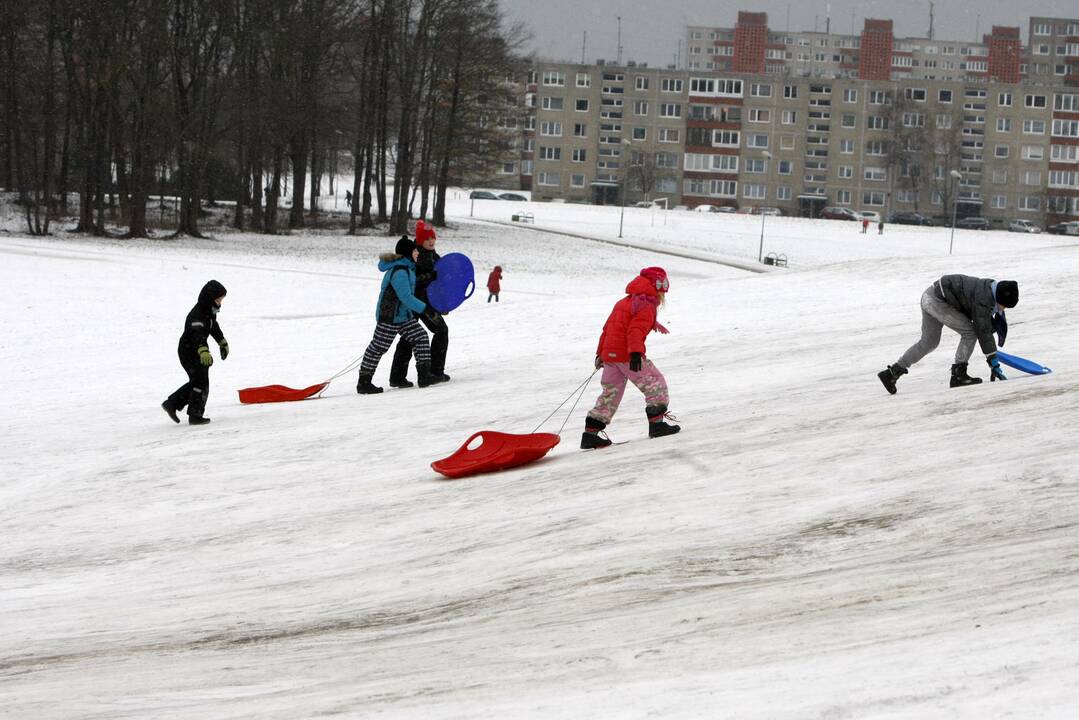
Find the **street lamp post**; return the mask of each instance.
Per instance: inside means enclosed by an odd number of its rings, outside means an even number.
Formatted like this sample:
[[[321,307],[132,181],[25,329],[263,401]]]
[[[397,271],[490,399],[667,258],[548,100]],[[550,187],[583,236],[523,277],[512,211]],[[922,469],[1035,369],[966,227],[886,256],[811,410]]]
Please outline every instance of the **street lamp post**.
[[[950,171],[950,175],[953,180],[953,210],[951,228],[949,250],[949,255],[952,255],[954,244],[954,232],[956,223],[958,199],[957,196],[956,181],[961,180],[963,175],[958,171],[954,169]]]
[[[620,212],[619,239],[623,239],[623,230],[626,188],[626,183],[629,166],[623,159],[622,168],[622,178],[620,192],[621,208]],[[631,146],[631,141],[627,139],[623,139],[622,144],[627,147]]]
[[[763,253],[764,229],[766,214],[762,211],[761,215],[762,219],[761,224],[761,228],[759,252],[758,262],[763,262]],[[769,151],[765,150],[761,154],[767,161],[773,157]]]

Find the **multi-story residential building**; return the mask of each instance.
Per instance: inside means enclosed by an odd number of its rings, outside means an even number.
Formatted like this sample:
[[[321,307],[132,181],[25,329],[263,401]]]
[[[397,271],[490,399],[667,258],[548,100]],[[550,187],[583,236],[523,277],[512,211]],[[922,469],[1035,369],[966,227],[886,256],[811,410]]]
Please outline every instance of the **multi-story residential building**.
[[[1066,84],[1074,72],[1069,60],[1065,76],[1032,71],[1023,58],[1039,56],[1020,47],[1018,28],[995,27],[982,44],[893,39],[890,22],[868,20],[861,37],[808,33],[769,34],[763,13],[739,13],[739,27],[730,30],[689,28],[690,38],[715,52],[690,53],[689,69],[660,69],[639,65],[539,63],[524,86],[525,117],[521,122],[520,187],[532,189],[534,199],[610,203],[665,197],[671,205],[779,206],[786,214],[816,216],[826,204],[881,211],[914,210],[937,216],[979,214],[998,221],[1020,216],[1040,222],[1079,218],[1079,89]],[[1068,57],[1078,21],[1043,19],[1031,25],[1031,38],[1045,37],[1064,46],[1050,51],[1047,58]],[[779,47],[798,46],[803,38],[814,57],[808,61],[778,56]],[[714,68],[696,67],[695,56],[708,56]],[[850,47],[830,46],[837,39]]]

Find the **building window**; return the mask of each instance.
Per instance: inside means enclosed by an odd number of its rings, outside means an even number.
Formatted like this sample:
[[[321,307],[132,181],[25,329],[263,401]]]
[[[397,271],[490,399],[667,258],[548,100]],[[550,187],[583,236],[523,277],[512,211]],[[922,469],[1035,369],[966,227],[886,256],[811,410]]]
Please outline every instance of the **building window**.
[[[863,178],[868,181],[887,181],[887,174],[886,169],[877,167],[865,167]]]
[[[867,125],[868,129],[879,130],[888,130],[888,118],[884,116],[869,116],[867,119]]]
[[[767,149],[769,144],[769,139],[768,135],[762,134],[748,134],[746,146],[752,148]]]
[[[1047,108],[1047,98],[1043,95],[1025,95],[1025,107],[1030,108]]]
[[[676,103],[661,103],[659,106],[659,117],[664,118],[677,118],[681,117],[681,105]]]
[[[576,87],[585,88],[590,87],[590,75],[587,73],[576,73]]]
[[[1041,171],[1024,171],[1022,178],[1022,185],[1041,185]]]
[[[770,123],[770,110],[766,109],[752,108],[749,111],[749,121],[757,123]]]
[[[783,175],[792,175],[792,162],[788,160],[780,160],[778,163],[778,174]]]
[[[581,163],[585,162],[587,158],[587,153],[586,149],[574,149],[572,152],[572,162]]]
[[[1025,145],[1022,150],[1022,158],[1025,160],[1040,160],[1044,159],[1044,147],[1035,145]]]
[[[925,102],[927,98],[927,91],[923,88],[905,88],[905,95],[906,99],[917,102]]]
[[[851,113],[843,113],[841,120],[841,126],[844,128],[856,128],[856,118],[855,114]]]
[[[632,140],[646,140],[647,136],[647,129],[644,127],[632,127]]]
[[[840,139],[840,152],[843,154],[852,154],[854,150],[854,145],[853,140],[847,139]]]
[[[559,111],[564,109],[564,99],[561,97],[545,96],[543,99],[543,109]]]
[[[884,156],[886,153],[886,143],[883,141],[875,140],[866,142],[866,154],[873,156]]]
[[[843,101],[845,103],[856,103],[858,94],[857,89],[848,88],[844,90]]]
[[[561,159],[561,147],[554,147],[540,146],[539,153],[540,160],[551,161],[557,161]]]
[[[1002,133],[1006,133],[1012,131],[1012,120],[1009,118],[997,118],[997,131]]]
[[[919,127],[924,127],[925,124],[924,119],[924,115],[921,113],[902,113],[902,122],[904,127],[912,128]]]
[[[913,204],[915,200],[915,193],[911,190],[898,190],[897,193],[897,198],[898,202],[908,204]]]
[[[1054,110],[1065,112],[1079,112],[1079,94],[1056,94],[1054,97]],[[1077,46],[1074,54],[1079,55],[1079,46]]]
[[[661,81],[661,92],[680,93],[683,91],[683,80],[676,78],[663,78]]]
[[[573,135],[576,137],[587,137],[587,125],[580,123],[575,123]]]
[[[1032,211],[1039,211],[1041,206],[1040,197],[1036,196],[1023,196],[1019,198],[1019,210]]]
[[[635,76],[635,88],[638,90],[649,90],[649,78],[645,76]]]
[[[589,109],[589,99],[575,99],[575,111],[580,112],[587,112]]]
[[[501,167],[501,174],[514,174],[516,168],[516,164],[512,162],[507,163],[503,163]]]
[[[1052,34],[1051,28],[1051,24],[1047,23],[1039,23],[1035,24],[1034,23],[1033,32],[1034,35],[1040,35],[1047,36]]]
[[[838,190],[836,194],[836,203],[839,205],[851,205],[851,190]]]
[[[797,120],[797,112],[785,110],[786,111],[782,111],[781,119],[781,123],[787,125],[791,125],[796,124]]]
[[[635,115],[640,116],[648,116],[648,101],[639,100],[634,102],[634,111]]]
[[[524,144],[523,148],[524,152],[530,152],[528,153],[534,152],[534,142],[535,142],[534,138],[527,138],[524,140]]]
[[[999,93],[997,103],[999,107],[1011,107],[1013,104],[1013,97],[1012,93]]]
[[[995,158],[1008,158],[1010,153],[1010,149],[1008,145],[999,144],[995,146],[994,153]]]
[[[885,105],[889,104],[889,97],[887,91],[879,90],[871,90],[869,96],[869,103],[875,105]]]
[[[529,115],[526,120],[525,129],[531,131],[535,131],[536,127],[536,115]]]
[[[1007,184],[1008,173],[1007,168],[995,168],[992,173],[992,182],[995,184]]]
[[[521,165],[521,174],[525,176],[531,176],[533,173],[534,160],[522,160]]]
[[[765,184],[743,183],[743,197],[749,199],[765,199],[767,196]]]
[[[767,163],[765,159],[761,158],[748,158],[746,161],[746,173],[767,173]]]
[[[680,141],[680,132],[678,129],[670,128],[658,128],[658,140],[662,143],[676,143]]]
[[[949,114],[937,114],[936,119],[936,127],[939,129],[950,129],[952,126],[952,116]]]
[[[678,153],[668,152],[656,152],[654,158],[654,163],[657,168],[674,169],[678,169],[679,157]]]
[[[565,73],[556,71],[543,72],[543,85],[548,86],[565,86]]]
[[[751,84],[751,97],[772,97],[772,84]]]
[[[794,85],[784,85],[784,98],[789,99],[796,99],[798,96],[798,87]]]
[[[844,165],[838,167],[838,174],[839,178],[848,179],[853,177],[853,166]]]
[[[540,136],[558,137],[562,137],[562,124],[558,122],[541,122]]]
[[[586,181],[586,176],[583,174],[571,174],[571,187],[576,188],[584,188]]]
[[[942,89],[938,91],[938,103],[952,103],[953,99],[953,91],[951,90]]]
[[[1074,138],[1079,137],[1079,121],[1075,120],[1055,119],[1052,122],[1052,136],[1057,137]],[[1044,132],[1044,123],[1041,124]]]
[[[943,192],[939,191],[934,191],[931,196],[931,202],[933,205],[942,206],[944,202],[944,197]]]
[[[878,191],[865,191],[863,193],[862,202],[863,206],[882,207],[884,206],[884,200],[885,196],[884,192]]]
[[[538,184],[546,186],[560,186],[560,174],[557,172],[553,172],[541,171],[538,175]]]

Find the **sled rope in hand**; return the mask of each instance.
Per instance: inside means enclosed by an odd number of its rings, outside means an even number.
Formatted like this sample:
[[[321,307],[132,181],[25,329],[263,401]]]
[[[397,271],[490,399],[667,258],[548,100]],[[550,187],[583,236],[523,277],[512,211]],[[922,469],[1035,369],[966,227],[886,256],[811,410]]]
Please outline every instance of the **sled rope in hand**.
[[[583,395],[592,378],[600,371],[598,367],[585,381],[570,393],[568,397],[559,404],[531,433],[535,433],[549,420],[576,394],[577,398],[567,415],[557,434],[561,435],[572,414]]]

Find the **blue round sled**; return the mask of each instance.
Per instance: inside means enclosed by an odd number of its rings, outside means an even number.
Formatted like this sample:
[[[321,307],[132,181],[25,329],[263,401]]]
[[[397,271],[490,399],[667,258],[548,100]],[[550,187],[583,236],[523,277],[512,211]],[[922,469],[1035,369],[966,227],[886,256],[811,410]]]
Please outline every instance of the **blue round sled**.
[[[469,258],[462,253],[450,253],[440,258],[436,263],[437,278],[427,288],[428,301],[438,312],[447,313],[457,308],[472,295],[475,289],[474,268]]]

